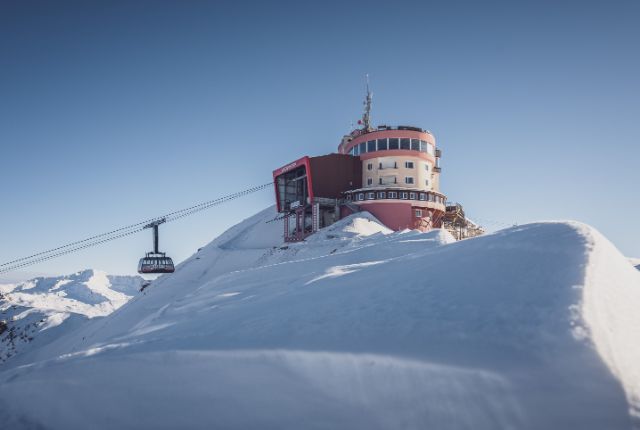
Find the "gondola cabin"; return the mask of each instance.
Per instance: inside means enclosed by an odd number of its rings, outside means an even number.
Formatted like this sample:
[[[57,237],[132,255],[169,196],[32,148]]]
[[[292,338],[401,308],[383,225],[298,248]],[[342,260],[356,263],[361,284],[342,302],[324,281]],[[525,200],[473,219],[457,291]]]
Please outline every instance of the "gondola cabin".
[[[157,254],[151,253],[147,253],[144,257],[139,260],[138,271],[141,274],[151,274],[156,273],[160,274],[167,273],[173,273],[175,269],[172,259],[168,257],[166,257],[164,253]]]

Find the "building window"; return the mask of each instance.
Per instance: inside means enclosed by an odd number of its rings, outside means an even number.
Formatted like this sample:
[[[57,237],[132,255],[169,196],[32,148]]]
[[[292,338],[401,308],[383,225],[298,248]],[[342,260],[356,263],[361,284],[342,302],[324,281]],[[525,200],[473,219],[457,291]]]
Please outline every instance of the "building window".
[[[408,138],[403,138],[401,139],[400,140],[400,149],[405,150],[410,150],[411,148],[410,143],[410,139]]]
[[[397,167],[397,162],[392,159],[385,157],[379,164],[378,168],[381,170],[386,169],[396,169]]]
[[[415,217],[420,218],[422,218],[422,210],[420,209],[416,209],[415,212]]]
[[[373,180],[372,178],[368,178],[367,181],[367,185],[372,185]]]
[[[424,201],[426,197],[425,194],[426,193],[420,193],[419,196],[419,200]]]
[[[405,168],[413,169],[414,167],[414,163],[409,161],[406,161],[405,164]]]
[[[429,180],[425,180],[425,185],[428,186],[429,186]]]
[[[389,191],[389,198],[394,199],[398,198],[397,197],[397,192],[395,192],[391,191],[390,193]]]
[[[359,144],[359,148],[360,154],[363,154],[367,152],[366,149],[366,142],[363,142]]]
[[[425,170],[428,171],[429,171],[429,165],[425,163],[424,167],[425,165]]]
[[[387,193],[383,192],[378,192],[378,199],[384,199],[386,195],[385,194]]]
[[[405,177],[405,184],[414,184],[414,178],[412,177]]]
[[[382,185],[383,184],[383,180],[381,176],[379,179],[379,185]]]
[[[411,150],[419,151],[420,149],[420,144],[418,139],[411,139]]]
[[[367,199],[371,200],[374,199],[375,199],[375,194],[374,192],[371,192],[367,193]]]
[[[384,176],[380,178],[380,185],[384,185],[395,184],[397,183],[397,177],[393,176]]]
[[[367,168],[367,170],[371,171],[372,169],[373,171],[373,165],[372,163],[368,163]]]
[[[409,197],[411,200],[415,200],[416,198],[416,194],[413,192],[412,191],[409,195]]]
[[[356,145],[352,148],[353,154],[354,156],[358,156],[360,153],[359,154],[359,149],[358,145]]]
[[[388,141],[389,146],[389,150],[394,150],[399,149],[399,139],[397,138],[389,138]]]
[[[382,150],[387,150],[388,148],[387,141],[386,137],[385,139],[378,139],[377,142],[377,148],[379,151]]]
[[[376,150],[376,141],[374,140],[372,140],[367,142],[367,152],[375,152]]]
[[[364,200],[364,195],[363,193],[359,193],[357,196],[357,200]]]
[[[401,199],[408,199],[408,193],[406,192],[402,192],[400,193],[401,195]]]

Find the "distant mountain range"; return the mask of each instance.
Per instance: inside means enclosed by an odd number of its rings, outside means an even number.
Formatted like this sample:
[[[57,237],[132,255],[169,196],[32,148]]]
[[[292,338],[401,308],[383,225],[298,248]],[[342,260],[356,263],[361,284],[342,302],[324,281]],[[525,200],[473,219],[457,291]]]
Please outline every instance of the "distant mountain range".
[[[26,281],[15,283],[0,283],[0,364],[23,353],[28,352],[31,348],[44,345],[73,329],[88,319],[106,316],[123,305],[139,291],[144,280],[138,276],[113,276],[101,271],[85,270],[70,275],[54,277],[39,277]]]

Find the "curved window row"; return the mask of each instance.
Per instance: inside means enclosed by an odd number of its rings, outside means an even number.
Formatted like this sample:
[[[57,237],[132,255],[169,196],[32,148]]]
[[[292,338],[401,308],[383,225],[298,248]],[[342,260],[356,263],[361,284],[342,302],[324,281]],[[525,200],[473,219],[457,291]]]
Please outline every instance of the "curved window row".
[[[384,138],[382,139],[372,140],[355,145],[349,152],[349,154],[355,156],[369,152],[372,152],[388,150],[412,150],[427,153],[433,156],[435,155],[435,150],[434,145],[426,141],[417,139],[403,138]]]
[[[401,191],[393,191],[388,190],[384,191],[376,191],[362,192],[350,194],[347,194],[347,200],[363,201],[366,200],[381,200],[392,199],[411,200],[415,200],[445,204],[445,197],[443,196],[427,192]]]

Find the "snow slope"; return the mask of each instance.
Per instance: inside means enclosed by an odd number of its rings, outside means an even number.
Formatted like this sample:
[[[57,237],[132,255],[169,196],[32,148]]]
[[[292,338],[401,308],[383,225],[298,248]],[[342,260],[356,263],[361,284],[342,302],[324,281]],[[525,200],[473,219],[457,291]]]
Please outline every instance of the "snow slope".
[[[34,348],[38,348],[77,327],[88,319],[108,315],[128,301],[140,289],[142,278],[135,276],[113,276],[101,271],[85,270],[71,275],[56,277],[41,277],[15,284],[0,284],[0,320],[6,321],[6,331],[0,335],[0,363]]]
[[[347,218],[302,244],[282,245],[280,222],[265,223],[276,215],[272,207],[235,226],[178,267],[176,273],[158,279],[146,292],[105,318],[98,319],[30,354],[31,363],[0,372],[0,388],[12,395],[0,398],[0,421],[14,428],[190,428],[427,429],[621,429],[638,428],[640,405],[640,275],[607,240],[589,226],[567,222],[529,224],[457,243],[444,231],[391,233],[366,213]]]

